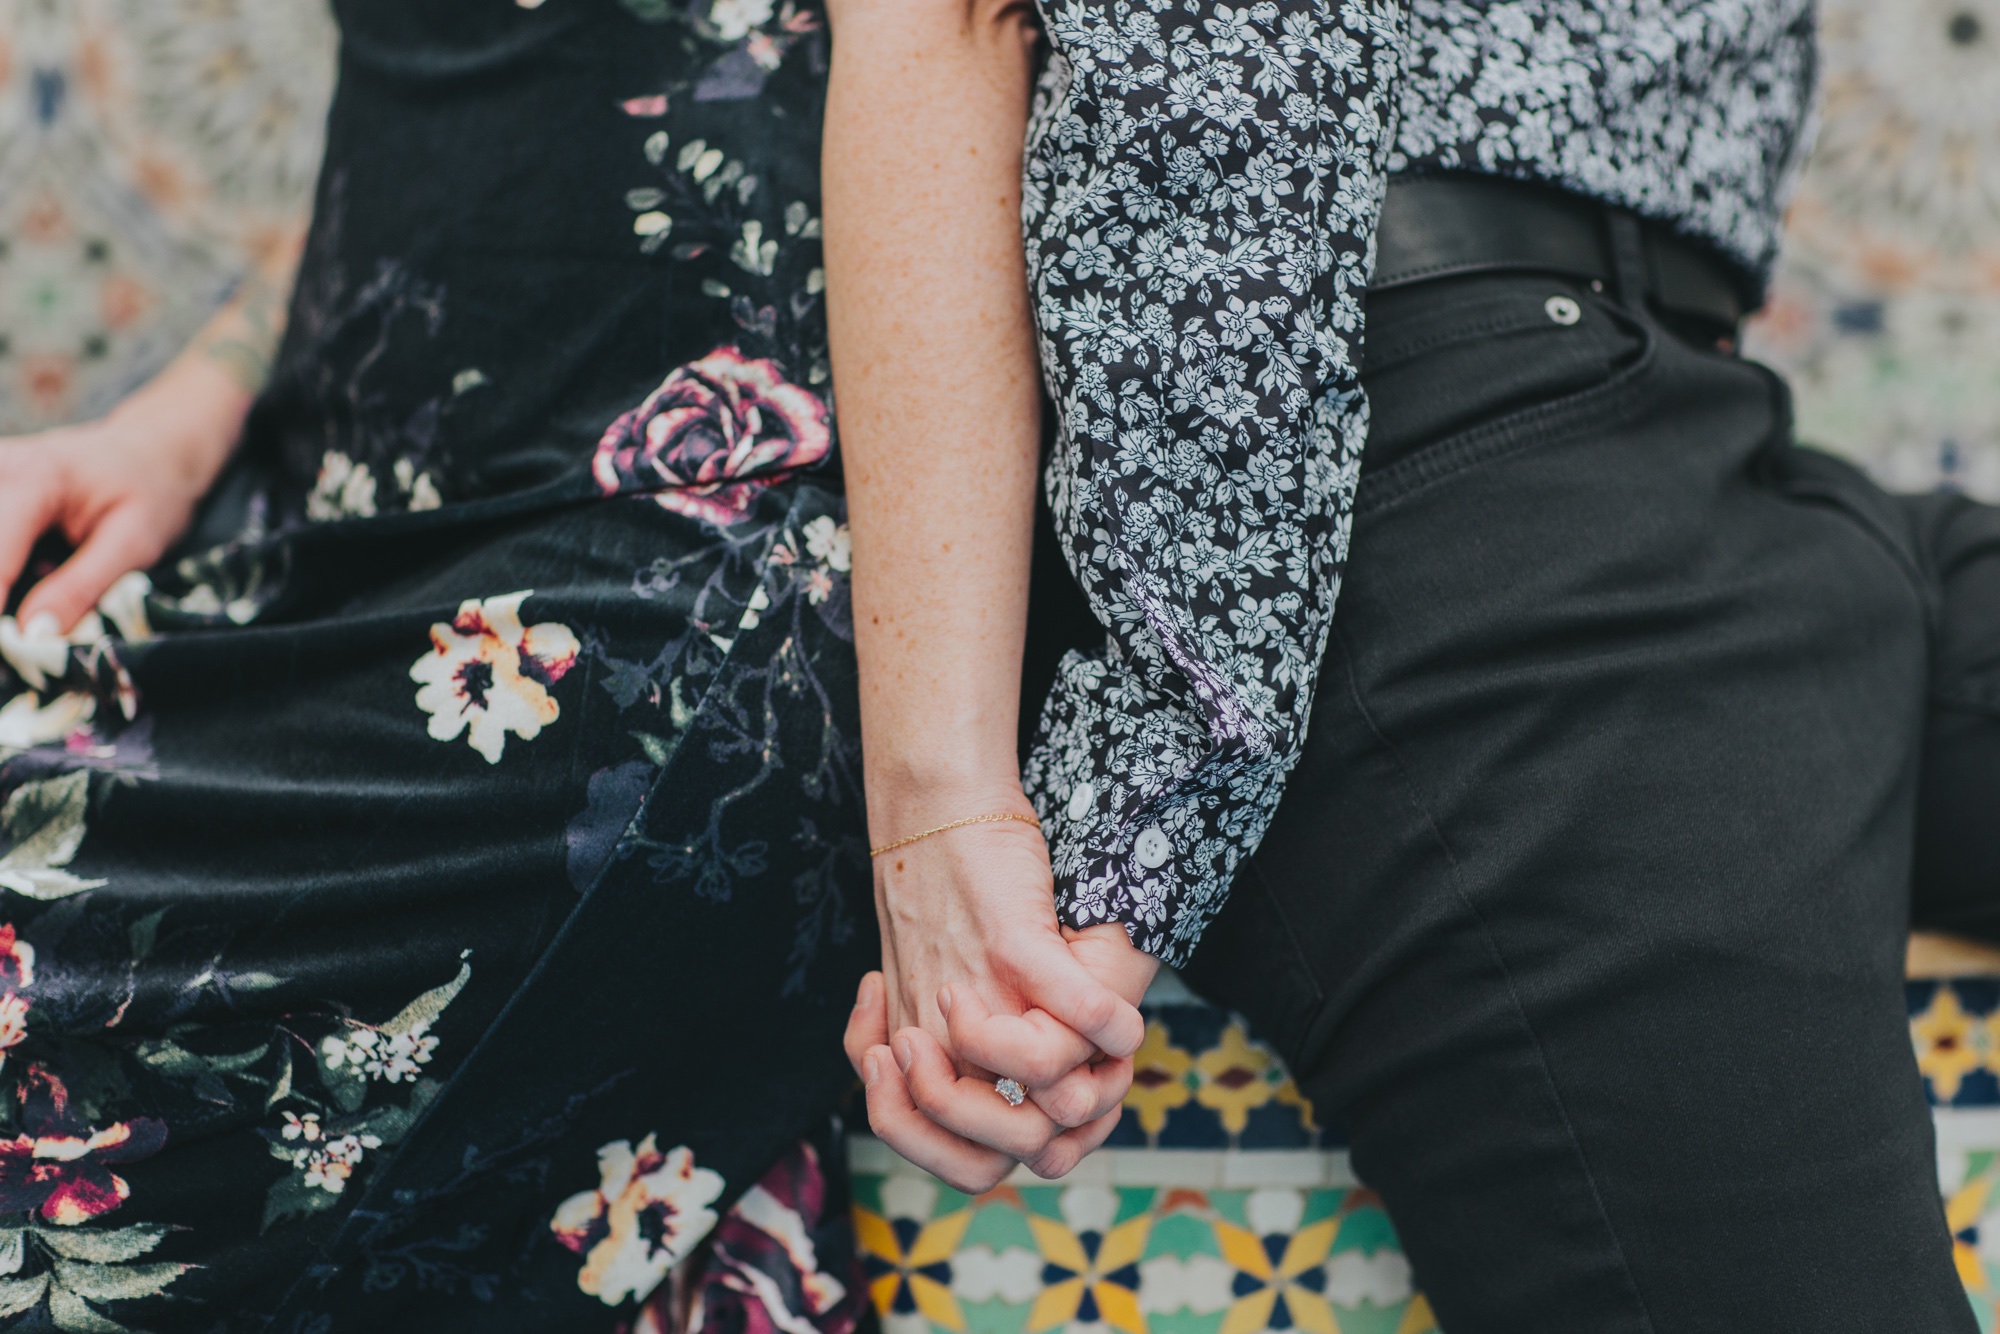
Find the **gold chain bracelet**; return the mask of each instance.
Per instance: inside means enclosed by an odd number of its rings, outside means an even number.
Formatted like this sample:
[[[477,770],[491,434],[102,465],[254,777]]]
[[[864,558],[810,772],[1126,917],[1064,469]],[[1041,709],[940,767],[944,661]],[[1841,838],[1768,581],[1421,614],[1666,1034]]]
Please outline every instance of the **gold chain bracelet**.
[[[940,833],[976,824],[1013,821],[1030,824],[1039,830],[1041,826],[1038,817],[1016,813],[992,813],[965,818],[941,825],[871,849],[869,854],[872,858]]]

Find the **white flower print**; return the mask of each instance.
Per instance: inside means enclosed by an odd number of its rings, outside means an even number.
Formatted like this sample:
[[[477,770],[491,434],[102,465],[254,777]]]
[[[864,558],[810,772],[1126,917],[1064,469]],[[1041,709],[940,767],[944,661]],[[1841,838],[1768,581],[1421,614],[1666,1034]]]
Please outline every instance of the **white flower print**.
[[[10,990],[0,996],[0,1064],[4,1064],[5,1053],[21,1043],[27,1037],[27,1022],[31,1007],[29,1002],[17,993]]]
[[[303,1138],[305,1143],[288,1154],[292,1166],[302,1171],[305,1185],[336,1195],[343,1193],[349,1181],[369,1150],[380,1148],[383,1141],[376,1134],[368,1133],[323,1136],[316,1117],[310,1114],[305,1118],[293,1118],[287,1112],[288,1122],[281,1133],[288,1140]]]
[[[757,628],[761,623],[761,614],[770,608],[771,600],[768,588],[760,582],[752,593],[746,605],[746,609],[738,624],[738,633]]]
[[[848,525],[823,514],[804,525],[803,533],[807,550],[815,559],[835,572],[846,573],[851,570],[851,539]]]
[[[1762,271],[1775,256],[1783,205],[1803,156],[1815,68],[1814,4],[1801,0],[1409,0],[1408,74],[1397,94],[1398,119],[1389,166],[1392,171],[1476,170],[1555,183],[1668,221],[1719,246],[1749,270]]]
[[[604,1145],[598,1152],[600,1185],[567,1198],[557,1209],[549,1224],[559,1243],[586,1257],[578,1278],[579,1289],[612,1307],[630,1298],[644,1299],[714,1226],[717,1216],[710,1207],[725,1187],[720,1174],[696,1165],[691,1150],[683,1145],[662,1154],[650,1133],[636,1147],[623,1139]]]
[[[728,42],[739,41],[772,19],[774,12],[773,0],[712,0],[707,17],[720,40]]]
[[[22,750],[63,741],[75,733],[87,728],[95,712],[95,697],[85,692],[67,692],[56,696],[44,705],[32,692],[22,692],[0,707],[0,750]]]
[[[26,1039],[31,1004],[22,993],[33,985],[36,953],[32,945],[19,938],[12,924],[0,924],[0,988],[5,988],[0,993],[0,1064],[4,1064],[5,1054]]]
[[[323,455],[321,469],[312,491],[307,498],[307,518],[314,521],[330,521],[353,517],[368,517],[377,514],[377,482],[366,462],[357,462],[341,451],[329,450]]]
[[[375,1025],[344,1017],[317,1044],[322,1083],[335,1101],[332,1109],[286,1079],[271,1101],[291,1100],[292,1106],[276,1108],[282,1121],[265,1134],[271,1156],[290,1165],[296,1174],[272,1184],[267,1195],[266,1222],[332,1207],[329,1197],[343,1194],[372,1151],[398,1143],[408,1131],[413,1116],[437,1085],[420,1083],[440,1044],[430,1031],[471,979],[470,951],[464,951],[455,977],[418,995],[393,1016]],[[367,1082],[417,1085],[405,1108],[372,1096]],[[332,1113],[332,1125],[321,1118]]]
[[[146,608],[146,600],[153,588],[150,578],[144,572],[134,571],[121,576],[99,599],[96,610],[113,624],[119,638],[128,643],[139,643],[152,639],[153,633]]]
[[[432,476],[428,471],[420,472],[409,458],[398,458],[393,465],[392,472],[398,489],[407,496],[406,506],[409,511],[416,512],[437,509],[442,505],[442,497]],[[468,374],[478,375],[474,372],[461,372],[461,380]]]
[[[428,1034],[428,1024],[419,1024],[407,1032],[392,1033],[352,1023],[345,1037],[329,1036],[321,1041],[322,1060],[331,1071],[350,1065],[371,1078],[393,1083],[416,1080],[423,1065],[430,1062],[439,1045],[439,1039]]]
[[[22,626],[12,617],[0,617],[0,656],[32,691],[44,691],[52,680],[63,676],[69,666],[71,640],[62,634],[54,617],[45,613]]]
[[[306,1113],[303,1117],[288,1111],[283,1114],[285,1123],[281,1131],[282,1137],[288,1141],[303,1139],[307,1143],[316,1142],[322,1138],[323,1132],[318,1113]]]
[[[453,621],[431,626],[433,650],[413,664],[408,676],[421,685],[415,701],[430,717],[428,732],[433,739],[449,742],[465,733],[473,749],[495,765],[501,759],[509,732],[530,741],[560,716],[559,706],[546,689],[574,666],[581,644],[569,627],[550,621],[524,629],[519,611],[532,589],[502,596],[464,601]]]

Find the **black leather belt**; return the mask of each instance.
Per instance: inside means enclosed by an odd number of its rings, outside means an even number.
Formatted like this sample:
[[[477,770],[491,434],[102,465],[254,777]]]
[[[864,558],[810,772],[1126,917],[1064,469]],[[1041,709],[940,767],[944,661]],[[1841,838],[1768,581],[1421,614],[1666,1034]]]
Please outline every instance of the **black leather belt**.
[[[1489,176],[1455,174],[1391,177],[1378,230],[1376,271],[1370,290],[1384,290],[1453,275],[1502,270],[1535,270],[1608,285],[1627,301],[1641,295],[1662,311],[1734,328],[1759,302],[1755,283],[1737,267],[1707,247],[1677,235],[1663,225],[1561,190]]]

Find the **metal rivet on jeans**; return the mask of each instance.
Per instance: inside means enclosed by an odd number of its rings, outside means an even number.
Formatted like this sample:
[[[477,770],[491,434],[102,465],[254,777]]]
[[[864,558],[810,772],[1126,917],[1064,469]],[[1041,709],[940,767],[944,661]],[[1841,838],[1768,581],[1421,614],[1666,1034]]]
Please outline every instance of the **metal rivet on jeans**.
[[[1569,296],[1559,294],[1549,297],[1544,304],[1544,310],[1550,320],[1558,325],[1567,326],[1574,325],[1579,322],[1582,312],[1578,302]]]
[[[1135,842],[1135,854],[1140,864],[1147,869],[1155,869],[1165,864],[1172,855],[1172,844],[1165,832],[1159,826],[1152,826],[1141,832]]]

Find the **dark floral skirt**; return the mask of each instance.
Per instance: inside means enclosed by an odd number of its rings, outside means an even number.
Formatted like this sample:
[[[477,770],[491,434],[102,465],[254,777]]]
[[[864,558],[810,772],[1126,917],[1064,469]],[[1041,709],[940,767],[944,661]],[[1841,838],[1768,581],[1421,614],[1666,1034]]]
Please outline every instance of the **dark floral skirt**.
[[[251,539],[124,581],[67,641],[0,621],[0,1303],[0,1329],[204,1331],[605,1330],[673,1315],[664,1279],[700,1247],[707,1278],[680,1284],[678,1310],[704,1325],[844,1328],[856,1309],[829,1117],[849,1082],[838,1039],[855,984],[874,956],[860,786],[845,532],[837,491],[800,479],[747,489],[709,516],[642,495],[565,504],[493,501],[311,526],[280,538]]]

